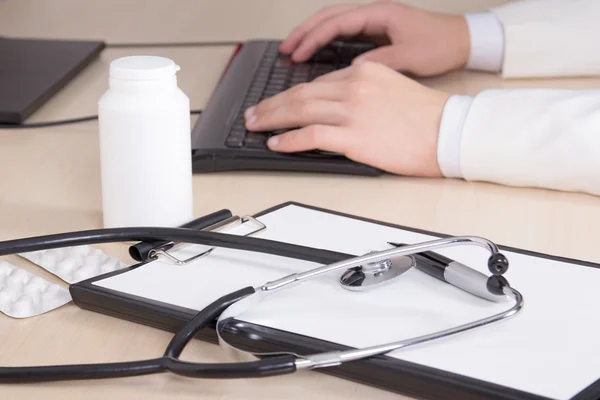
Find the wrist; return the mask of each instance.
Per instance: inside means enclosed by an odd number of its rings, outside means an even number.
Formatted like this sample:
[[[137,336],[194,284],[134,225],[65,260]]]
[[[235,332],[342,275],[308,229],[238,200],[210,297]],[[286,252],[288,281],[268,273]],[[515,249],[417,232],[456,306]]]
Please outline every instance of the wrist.
[[[461,95],[454,95],[449,98],[445,104],[440,123],[438,135],[438,164],[444,177],[449,178],[463,178],[460,161],[461,157],[461,152],[462,132],[474,97]]]
[[[466,67],[469,61],[471,50],[471,41],[468,23],[464,16],[458,15],[447,15],[447,25],[446,34],[447,40],[452,48],[452,53],[454,56],[454,60],[453,65],[454,69],[461,69]]]
[[[431,107],[429,111],[432,117],[428,119],[433,122],[427,128],[428,135],[425,136],[430,139],[426,145],[427,150],[427,160],[424,175],[428,177],[444,177],[443,171],[439,161],[438,152],[440,136],[440,129],[445,108],[448,101],[452,96],[448,93],[438,91],[434,91],[432,96]]]

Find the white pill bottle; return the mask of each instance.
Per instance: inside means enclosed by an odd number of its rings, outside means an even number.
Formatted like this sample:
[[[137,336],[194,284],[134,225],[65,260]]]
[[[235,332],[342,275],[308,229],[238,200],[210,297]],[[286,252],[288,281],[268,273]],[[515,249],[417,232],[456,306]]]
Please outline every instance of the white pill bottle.
[[[190,109],[189,98],[178,88],[176,74],[179,68],[171,59],[152,56],[132,56],[111,61],[109,73],[109,88],[99,101],[98,106],[103,220],[105,228],[148,226],[173,227],[192,221],[193,211],[190,120]]]

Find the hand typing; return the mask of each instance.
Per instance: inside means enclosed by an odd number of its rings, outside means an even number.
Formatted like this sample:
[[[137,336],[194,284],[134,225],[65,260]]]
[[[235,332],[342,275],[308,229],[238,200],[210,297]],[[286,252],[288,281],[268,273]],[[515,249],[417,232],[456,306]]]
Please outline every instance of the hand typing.
[[[409,72],[418,76],[428,76],[441,74],[464,67],[468,61],[470,50],[470,40],[467,24],[463,16],[429,12],[399,4],[385,1],[366,5],[339,5],[326,8],[308,19],[295,29],[280,46],[280,51],[285,54],[290,54],[294,62],[303,62],[309,59],[314,52],[337,37],[360,36],[369,38],[383,45],[361,56],[360,60],[367,60],[381,63],[393,69]]]
[[[395,174],[435,177],[442,175],[437,162],[437,141],[440,119],[448,94],[427,88],[416,82],[383,65],[371,62],[364,62],[323,76],[309,83],[297,85],[262,102],[246,111],[246,127],[252,131],[263,131],[287,128],[299,128],[271,138],[268,143],[270,149],[281,152],[293,152],[317,149],[344,154],[348,158]]]

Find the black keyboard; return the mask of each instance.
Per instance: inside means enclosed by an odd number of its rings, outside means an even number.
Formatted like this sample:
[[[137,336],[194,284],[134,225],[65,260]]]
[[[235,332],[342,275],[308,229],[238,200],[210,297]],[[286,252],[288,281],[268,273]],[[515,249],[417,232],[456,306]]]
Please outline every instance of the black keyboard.
[[[288,56],[283,55],[278,52],[279,42],[272,42],[267,48],[237,116],[226,140],[225,146],[232,148],[266,149],[266,142],[271,136],[283,133],[288,130],[283,130],[264,132],[250,132],[246,130],[245,125],[244,111],[264,99],[270,97],[291,87],[298,84],[311,81],[320,76],[336,70],[348,67],[356,56],[374,48],[374,44],[363,42],[334,42],[318,51],[307,63],[293,63]]]

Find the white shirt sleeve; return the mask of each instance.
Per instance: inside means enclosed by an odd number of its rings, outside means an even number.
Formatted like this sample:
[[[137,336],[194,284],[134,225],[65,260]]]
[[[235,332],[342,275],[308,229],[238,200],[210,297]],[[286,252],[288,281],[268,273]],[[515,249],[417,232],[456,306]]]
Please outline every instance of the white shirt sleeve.
[[[465,180],[493,182],[511,186],[522,186],[581,192],[600,195],[600,90],[541,89],[522,89],[486,90],[476,96],[472,103],[462,130],[460,150],[460,167]]]
[[[600,76],[600,51],[598,51],[598,39],[600,35],[600,0],[527,0],[507,3],[491,10],[501,24],[504,38],[504,58],[502,64],[502,74],[505,78],[577,76]],[[474,40],[482,34],[474,32]]]
[[[504,50],[504,41],[502,25],[496,16],[491,11],[465,15],[470,34],[471,48],[467,69],[498,72],[502,69]],[[445,106],[443,112],[439,130],[437,153],[439,166],[445,178],[462,178],[463,176],[460,166],[460,151],[462,130],[473,99],[469,96],[451,96]]]
[[[577,191],[600,195],[600,134],[600,90],[572,91],[553,89],[517,89],[513,90],[486,90],[475,97],[452,96],[445,105],[440,125],[437,152],[439,166],[444,176],[492,182],[515,186],[540,187],[568,191]],[[597,16],[600,11],[600,1],[596,0],[531,0],[526,2],[516,2],[498,8],[489,13],[469,14],[465,16],[471,39],[471,50],[467,68],[492,72],[501,72],[504,77],[580,76],[600,74],[600,53],[591,50],[600,31]]]
[[[502,68],[505,48],[503,28],[499,19],[491,12],[483,12],[481,13],[466,14],[465,17],[469,31],[471,48],[470,53],[466,69],[477,70],[493,72],[499,72]]]
[[[461,138],[464,124],[472,102],[473,98],[469,96],[464,96],[454,95],[449,98],[444,108],[442,116],[439,130],[437,152],[438,164],[443,175],[447,178],[461,178],[463,177],[460,165],[460,158]]]

